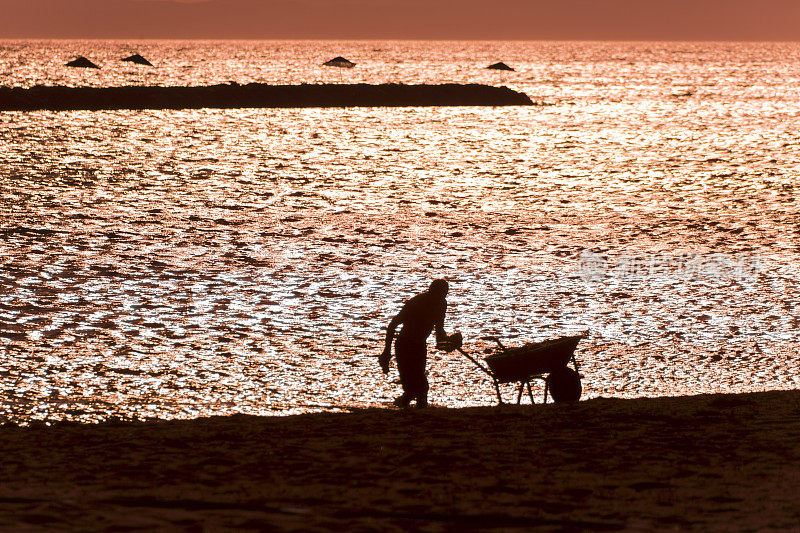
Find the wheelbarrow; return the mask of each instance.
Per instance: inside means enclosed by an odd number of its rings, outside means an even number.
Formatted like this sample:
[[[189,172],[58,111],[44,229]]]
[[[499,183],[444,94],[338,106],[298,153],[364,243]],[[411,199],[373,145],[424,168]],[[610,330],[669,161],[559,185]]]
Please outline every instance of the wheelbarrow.
[[[574,352],[583,335],[564,337],[536,343],[529,343],[520,347],[508,348],[496,337],[482,337],[482,340],[496,341],[498,348],[496,352],[484,358],[482,363],[461,348],[461,334],[457,334],[443,344],[442,348],[448,351],[457,350],[491,378],[500,404],[504,404],[499,385],[507,383],[518,383],[517,404],[520,404],[523,394],[526,388],[532,404],[534,402],[531,381],[538,378],[545,381],[544,402],[547,403],[548,394],[557,403],[579,401],[582,389],[578,365]],[[569,362],[575,367],[570,369]]]

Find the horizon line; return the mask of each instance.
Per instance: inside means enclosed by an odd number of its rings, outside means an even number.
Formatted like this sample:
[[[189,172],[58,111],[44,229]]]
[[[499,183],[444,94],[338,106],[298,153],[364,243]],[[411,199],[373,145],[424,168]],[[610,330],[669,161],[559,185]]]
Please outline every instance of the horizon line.
[[[424,38],[420,37],[406,38],[366,38],[362,37],[354,38],[332,38],[316,37],[278,38],[260,37],[256,38],[236,37],[189,37],[185,38],[175,37],[46,37],[42,36],[10,37],[0,36],[0,41],[23,41],[27,40],[58,41],[129,41],[133,40],[146,41],[257,41],[284,42],[311,41],[346,42],[405,42],[409,41],[426,42],[538,42],[542,43],[585,42],[652,43],[791,43],[800,44],[800,40],[770,39],[751,40],[753,39],[602,39],[585,38],[551,39],[524,39],[512,38],[508,39],[492,38]]]

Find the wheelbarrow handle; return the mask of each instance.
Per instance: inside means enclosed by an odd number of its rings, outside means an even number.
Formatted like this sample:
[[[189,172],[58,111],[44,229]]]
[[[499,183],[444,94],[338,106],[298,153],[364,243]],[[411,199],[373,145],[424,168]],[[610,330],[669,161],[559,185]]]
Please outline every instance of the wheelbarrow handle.
[[[456,349],[458,351],[473,363],[483,372],[490,376],[494,381],[494,374],[490,370],[486,368],[477,360],[468,354],[460,347]]]
[[[484,336],[479,338],[482,340],[493,341],[497,343],[499,347],[503,350],[506,350],[506,348],[502,343],[498,337],[490,336]]]

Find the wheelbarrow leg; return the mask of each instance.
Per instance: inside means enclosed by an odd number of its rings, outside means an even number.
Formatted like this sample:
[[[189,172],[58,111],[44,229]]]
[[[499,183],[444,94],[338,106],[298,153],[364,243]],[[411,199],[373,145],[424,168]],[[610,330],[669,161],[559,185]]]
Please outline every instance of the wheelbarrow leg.
[[[578,374],[580,372],[579,370],[579,366],[575,357],[574,352],[572,356],[571,355],[571,360],[573,364],[575,370]]]
[[[496,392],[497,398],[498,396],[499,405],[503,405],[503,402],[499,387],[498,381],[497,380],[493,378],[493,381]]]
[[[526,382],[522,381],[520,381],[519,386],[517,402],[517,406],[521,404],[521,399],[524,391],[524,387]]]
[[[549,376],[545,381],[544,401],[545,405],[547,403],[547,399],[549,391]]]
[[[530,396],[531,405],[535,404],[534,403],[534,401],[531,385],[529,380],[527,383],[527,387],[529,398]]]

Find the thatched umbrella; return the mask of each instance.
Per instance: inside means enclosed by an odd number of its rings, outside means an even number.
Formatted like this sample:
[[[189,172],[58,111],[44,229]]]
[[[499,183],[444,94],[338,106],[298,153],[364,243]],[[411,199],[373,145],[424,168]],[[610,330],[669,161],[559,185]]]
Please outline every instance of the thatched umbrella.
[[[353,62],[352,62],[347,59],[340,56],[334,58],[322,64],[325,66],[328,66],[342,68],[352,68],[357,65]]]
[[[486,69],[496,70],[511,71],[515,71],[515,69],[502,62],[498,62],[493,64],[486,67]]]
[[[126,62],[130,62],[141,65],[149,66],[153,66],[147,59],[137,53],[128,57],[121,59],[121,61]]]
[[[90,68],[99,69],[101,68],[85,57],[80,56],[72,61],[65,64],[69,67],[86,68]]]

